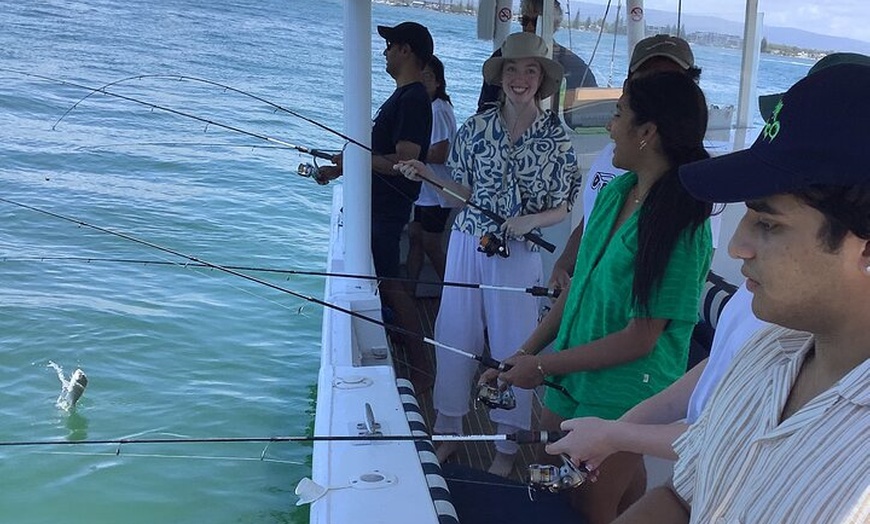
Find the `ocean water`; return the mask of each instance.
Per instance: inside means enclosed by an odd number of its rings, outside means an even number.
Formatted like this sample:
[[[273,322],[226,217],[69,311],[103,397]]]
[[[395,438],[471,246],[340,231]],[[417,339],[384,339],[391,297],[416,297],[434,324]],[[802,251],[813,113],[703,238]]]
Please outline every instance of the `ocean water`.
[[[206,79],[249,92],[336,129],[342,128],[342,2],[291,0],[152,0],[143,3],[108,0],[5,2],[0,25],[0,276],[0,442],[180,437],[200,438],[302,435],[309,431],[318,365],[321,315],[320,307],[285,293],[215,270],[184,267],[185,259],[157,249],[154,245],[213,263],[322,271],[327,253],[330,191],[296,175],[296,165],[311,158],[218,124],[312,148],[340,149],[343,143],[334,135],[250,97],[195,80]],[[254,444],[149,444],[0,447],[0,523],[247,523],[306,522],[307,508],[295,509],[294,485],[310,468],[310,446],[296,443]],[[416,19],[430,27],[447,70],[448,88],[462,121],[476,105],[481,63],[491,52],[490,43],[476,40],[474,18],[375,4],[372,17],[377,25]],[[736,51],[695,47],[697,60],[704,69],[702,85],[712,104],[735,104],[740,56]],[[805,74],[810,62],[764,57],[760,69],[760,92],[780,91]],[[623,43],[611,57],[611,41],[605,35],[592,66],[601,83],[621,84],[627,61]],[[90,382],[74,413],[56,407],[61,384],[50,361],[62,366],[67,376],[80,366]],[[384,44],[373,30],[373,98],[377,106],[393,89],[380,55]],[[320,296],[322,279],[262,273],[259,277],[305,295]],[[91,91],[113,81],[112,92],[208,120],[213,124]],[[569,39],[580,56],[591,56],[597,34],[572,32]],[[106,259],[159,260],[179,265],[151,265]],[[21,205],[69,217],[63,220]],[[569,35],[563,30],[555,36],[565,45]]]

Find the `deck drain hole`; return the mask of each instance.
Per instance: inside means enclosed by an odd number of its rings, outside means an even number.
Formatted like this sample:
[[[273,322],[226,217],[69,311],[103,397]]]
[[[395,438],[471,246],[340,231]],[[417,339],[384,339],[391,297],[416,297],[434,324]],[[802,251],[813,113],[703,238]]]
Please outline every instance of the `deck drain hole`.
[[[379,470],[374,470],[362,474],[358,477],[350,480],[350,486],[356,489],[380,489],[395,486],[397,482],[397,477],[384,473]]]
[[[368,473],[363,475],[359,478],[364,482],[380,482],[386,479],[384,476],[378,473]]]

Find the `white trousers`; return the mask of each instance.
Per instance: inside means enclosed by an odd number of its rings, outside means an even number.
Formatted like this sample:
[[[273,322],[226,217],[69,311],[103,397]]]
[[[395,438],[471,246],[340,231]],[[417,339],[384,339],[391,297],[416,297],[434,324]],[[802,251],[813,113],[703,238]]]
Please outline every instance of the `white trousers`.
[[[477,355],[482,355],[487,335],[492,357],[500,361],[514,354],[537,326],[539,300],[527,293],[493,290],[485,290],[445,286],[435,326],[435,339],[443,344]],[[539,285],[543,279],[540,253],[530,251],[522,241],[509,241],[510,256],[506,258],[495,256],[489,257],[477,251],[479,239],[471,235],[453,230],[450,236],[444,281],[476,283],[489,285],[524,288]],[[479,362],[436,346],[437,368],[434,393],[434,405],[438,413],[434,430],[443,433],[462,433],[461,419],[470,409],[472,382]],[[517,407],[512,410],[490,410],[490,419],[502,426],[507,425],[519,429],[530,429],[532,391],[516,388]]]

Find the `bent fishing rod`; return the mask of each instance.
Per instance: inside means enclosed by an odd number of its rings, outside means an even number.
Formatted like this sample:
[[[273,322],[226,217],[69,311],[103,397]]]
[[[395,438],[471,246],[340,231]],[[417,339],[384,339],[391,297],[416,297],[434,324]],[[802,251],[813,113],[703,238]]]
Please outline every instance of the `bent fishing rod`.
[[[183,75],[138,75],[118,80],[96,88],[46,76],[9,69],[0,68],[2,70],[90,90],[91,92],[71,106],[52,126],[53,130],[61,120],[83,101],[95,93],[101,93],[202,122],[238,132],[297,150],[315,157],[332,161],[333,155],[322,151],[292,144],[264,135],[248,131],[202,117],[110,91],[108,87],[135,79],[154,78],[170,78],[204,83],[247,96],[313,124],[369,152],[374,153],[370,147],[344,134],[314,120],[264,98],[246,91],[206,79]],[[503,217],[475,203],[470,199],[457,194],[435,180],[422,176],[420,178],[455,198],[464,204],[477,210],[500,226],[507,220]],[[555,252],[556,247],[537,234],[529,232],[521,236],[525,239],[537,245],[551,253]],[[308,176],[316,179],[317,165],[307,170],[304,164],[299,166],[298,173],[303,176]],[[394,187],[399,193],[404,194]]]
[[[409,278],[393,277],[382,277],[369,275],[301,270],[221,264],[224,267],[235,270],[293,275],[328,277],[379,281],[390,281],[446,287],[455,287],[484,290],[527,293],[533,296],[556,298],[560,295],[561,289],[550,289],[542,286],[516,287],[446,281],[427,281]],[[0,257],[3,262],[36,261],[66,261],[90,263],[113,263],[151,265],[203,268],[210,268],[206,264],[195,262],[175,262],[163,260],[155,260],[124,258],[41,256],[43,257]]]
[[[251,275],[200,258],[129,234],[93,224],[55,212],[6,198],[0,196],[0,201],[12,205],[117,237],[167,253],[203,265],[208,268],[215,269],[293,296],[380,326],[391,331],[420,339],[424,342],[476,361],[485,366],[502,372],[510,370],[512,366],[486,355],[477,355],[442,343],[418,333],[362,314],[335,304],[303,294]],[[543,384],[559,391],[573,400],[567,389],[560,385],[545,379]]]
[[[115,445],[119,446],[134,444],[183,444],[242,443],[318,442],[400,442],[405,441],[462,442],[486,442],[509,441],[521,444],[553,443],[565,436],[567,431],[535,431],[521,430],[510,434],[478,435],[384,435],[380,434],[364,435],[330,435],[251,437],[217,437],[195,438],[180,437],[162,438],[129,438],[107,439],[59,440],[0,441],[0,447],[52,446],[65,445]]]
[[[94,89],[76,102],[61,115],[52,127],[53,130],[61,120],[81,103],[94,94],[102,92],[109,87],[134,80],[149,79],[153,78],[197,82],[221,88],[256,100],[271,106],[277,111],[281,111],[301,119],[337,136],[348,142],[363,148],[368,147],[348,136],[323,124],[292,110],[250,92],[211,80],[187,75],[173,74],[142,74],[132,76],[114,81]]]
[[[76,83],[39,74],[31,73],[0,67],[0,71],[8,72],[41,79],[104,94],[110,96],[176,115],[188,118],[213,126],[218,127],[259,139],[287,148],[296,150],[316,158],[331,160],[334,155],[329,152],[298,145],[260,133],[246,130],[241,128],[189,113],[129,96],[117,93],[100,88],[95,88]],[[54,130],[59,119],[52,128]]]

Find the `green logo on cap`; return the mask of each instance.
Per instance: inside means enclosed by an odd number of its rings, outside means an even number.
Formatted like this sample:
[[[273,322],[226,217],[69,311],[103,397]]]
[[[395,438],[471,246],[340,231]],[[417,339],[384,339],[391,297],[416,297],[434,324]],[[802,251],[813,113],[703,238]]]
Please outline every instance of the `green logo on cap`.
[[[781,127],[778,118],[780,112],[783,106],[782,99],[775,106],[770,118],[764,127],[762,135],[763,134],[764,138],[772,142],[775,139],[779,132]]]

